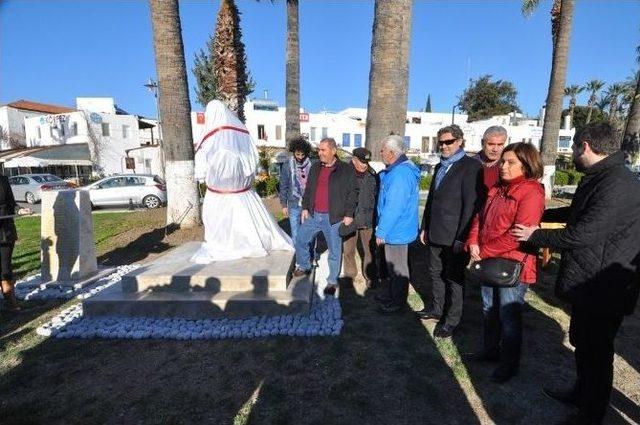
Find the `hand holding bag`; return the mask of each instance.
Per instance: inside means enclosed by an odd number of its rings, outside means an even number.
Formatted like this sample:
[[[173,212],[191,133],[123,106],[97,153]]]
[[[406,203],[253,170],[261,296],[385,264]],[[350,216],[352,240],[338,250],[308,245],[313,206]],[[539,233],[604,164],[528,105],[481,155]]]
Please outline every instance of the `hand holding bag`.
[[[516,287],[519,283],[521,273],[528,254],[527,253],[522,261],[508,259],[497,257],[484,259],[477,262],[471,262],[467,268],[467,273],[470,280],[475,281],[483,286],[498,288]]]

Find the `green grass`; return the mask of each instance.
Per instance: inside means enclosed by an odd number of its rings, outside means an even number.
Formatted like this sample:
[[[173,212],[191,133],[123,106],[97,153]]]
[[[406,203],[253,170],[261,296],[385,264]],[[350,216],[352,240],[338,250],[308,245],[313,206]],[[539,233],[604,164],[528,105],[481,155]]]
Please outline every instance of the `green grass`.
[[[37,272],[40,267],[40,216],[22,218],[15,220],[18,236],[13,255],[14,272],[17,279]],[[145,226],[144,214],[132,213],[102,213],[93,215],[94,235],[98,256],[111,246],[109,242],[111,238],[128,230],[134,226]]]

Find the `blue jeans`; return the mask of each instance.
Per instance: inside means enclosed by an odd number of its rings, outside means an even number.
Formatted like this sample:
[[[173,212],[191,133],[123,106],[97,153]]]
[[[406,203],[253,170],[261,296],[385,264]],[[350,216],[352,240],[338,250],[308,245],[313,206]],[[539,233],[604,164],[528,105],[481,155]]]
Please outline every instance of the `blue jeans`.
[[[339,234],[339,228],[341,221],[332,225],[329,219],[329,214],[323,213],[315,213],[300,225],[295,243],[296,253],[296,262],[299,268],[303,270],[311,270],[311,247],[318,233],[322,232],[327,242],[329,254],[328,261],[329,269],[328,284],[337,284],[341,267],[342,251],[342,240]]]
[[[490,355],[500,355],[501,362],[512,366],[519,366],[522,341],[522,308],[528,285],[520,282],[517,287],[503,288],[482,287],[483,314],[484,324],[484,351]]]
[[[295,244],[297,237],[298,230],[300,226],[300,219],[302,208],[303,207],[298,206],[294,207],[288,207],[288,212],[290,225],[291,237]]]

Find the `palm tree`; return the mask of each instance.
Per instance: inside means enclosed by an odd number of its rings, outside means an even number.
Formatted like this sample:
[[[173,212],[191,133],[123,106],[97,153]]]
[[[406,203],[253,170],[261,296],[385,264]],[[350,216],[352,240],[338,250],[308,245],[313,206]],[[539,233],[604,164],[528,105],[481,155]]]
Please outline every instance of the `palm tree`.
[[[609,107],[609,123],[616,129],[619,125],[618,115],[619,113],[619,101],[620,96],[624,94],[624,85],[621,83],[614,83],[608,87],[605,93],[605,98],[607,99]]]
[[[546,197],[550,199],[552,192],[552,176],[555,172],[555,163],[557,155],[558,140],[561,121],[562,107],[566,77],[566,73],[574,4],[574,0],[554,0],[551,12],[553,51],[552,65],[548,93],[546,101],[546,108],[541,145],[541,153],[545,167],[543,181],[545,188]],[[530,14],[539,4],[539,0],[523,0],[522,12],[526,15]]]
[[[409,50],[411,33],[412,11],[412,0],[376,0],[375,2],[369,83],[368,109],[366,123],[366,146],[372,153],[374,160],[380,160],[380,142],[390,134],[403,135],[405,128],[407,104],[409,65]]]
[[[300,61],[299,38],[299,22],[298,13],[299,11],[298,0],[287,0],[287,43],[286,50],[287,54],[286,71],[286,120],[285,141],[300,133],[300,123],[299,119],[300,101]]]
[[[636,84],[634,96],[632,97],[627,120],[623,142],[623,148],[628,154],[631,163],[635,165],[640,161],[640,70],[635,73]],[[637,61],[640,65],[640,45],[637,48]]]
[[[162,116],[163,150],[166,163],[167,209],[167,226],[195,227],[200,224],[199,194],[194,176],[194,158],[190,112],[191,111],[179,12],[178,0],[151,0],[150,2],[157,73],[160,116]]]
[[[244,111],[244,104],[247,96],[251,91],[246,69],[246,56],[241,37],[240,19],[238,10],[233,0],[222,0],[218,14],[214,39],[214,73],[218,89],[219,99],[236,114],[241,121],[245,122]]]
[[[577,95],[584,91],[584,87],[577,85],[573,85],[566,87],[564,91],[564,95],[570,97],[569,112],[571,126],[573,126],[574,111],[577,103],[577,98],[576,100]]]
[[[585,85],[585,89],[590,92],[590,96],[588,102],[588,112],[586,120],[586,124],[590,123],[592,115],[593,107],[597,100],[597,93],[606,85],[603,81],[596,79],[590,81]]]

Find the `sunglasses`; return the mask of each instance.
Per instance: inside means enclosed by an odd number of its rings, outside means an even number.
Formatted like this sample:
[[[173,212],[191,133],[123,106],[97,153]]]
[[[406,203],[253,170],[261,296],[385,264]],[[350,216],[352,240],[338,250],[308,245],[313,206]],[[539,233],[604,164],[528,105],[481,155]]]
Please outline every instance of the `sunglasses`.
[[[458,140],[460,139],[455,139],[442,140],[438,140],[438,145],[447,145],[447,146],[452,144]]]

